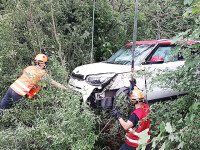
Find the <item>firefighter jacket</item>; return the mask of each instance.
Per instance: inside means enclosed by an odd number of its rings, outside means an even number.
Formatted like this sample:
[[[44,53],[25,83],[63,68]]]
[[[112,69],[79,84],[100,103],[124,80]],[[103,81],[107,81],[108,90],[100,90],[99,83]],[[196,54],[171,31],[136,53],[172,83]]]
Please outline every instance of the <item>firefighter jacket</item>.
[[[132,112],[131,115],[134,113],[138,116],[139,120],[137,125],[133,128],[129,128],[126,132],[126,143],[131,146],[133,147],[137,147],[144,144],[145,145],[149,143],[150,139],[150,115],[149,108],[147,104],[144,104],[144,108],[139,108]]]
[[[11,88],[17,93],[22,96],[26,95],[26,94],[32,97],[35,95],[35,94],[32,92],[36,90],[38,92],[40,89],[40,87],[36,86],[35,85],[41,77],[45,75],[46,71],[44,70],[42,70],[35,66],[30,66],[28,67],[23,70],[23,74],[9,87]],[[34,88],[37,87],[37,89]]]

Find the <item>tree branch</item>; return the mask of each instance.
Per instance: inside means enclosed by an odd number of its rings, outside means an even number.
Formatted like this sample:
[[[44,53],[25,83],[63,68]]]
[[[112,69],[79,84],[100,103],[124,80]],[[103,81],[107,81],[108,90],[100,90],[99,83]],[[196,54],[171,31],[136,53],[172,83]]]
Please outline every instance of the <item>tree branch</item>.
[[[59,48],[59,53],[58,53],[61,63],[63,62],[62,55],[61,44],[60,44],[58,36],[56,30],[54,18],[53,5],[52,0],[50,1],[51,3],[51,15],[53,28],[53,32],[57,43]]]
[[[33,18],[32,11],[32,0],[30,0],[30,13],[31,27],[32,25],[35,30],[37,34],[37,38],[40,49],[40,54],[41,52],[41,48],[40,37],[36,26]],[[36,51],[34,47],[34,52],[36,56]],[[32,35],[32,34],[31,33],[31,35]]]
[[[33,26],[33,22],[32,11],[32,0],[30,0],[30,21],[31,25],[32,27]],[[32,41],[31,43],[32,43],[34,51],[35,56],[37,53],[34,46],[34,39],[32,35],[31,26],[30,28],[31,29],[29,29]],[[27,27],[28,27],[28,26],[27,25]]]

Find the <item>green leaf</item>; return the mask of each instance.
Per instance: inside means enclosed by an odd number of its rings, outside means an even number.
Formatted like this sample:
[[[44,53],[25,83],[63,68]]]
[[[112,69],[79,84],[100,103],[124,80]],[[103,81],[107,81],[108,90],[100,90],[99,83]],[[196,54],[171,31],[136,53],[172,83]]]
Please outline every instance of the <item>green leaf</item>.
[[[178,123],[182,123],[183,121],[182,117],[178,122]]]
[[[172,133],[173,132],[171,124],[168,122],[167,121],[165,128],[165,129],[168,133]]]
[[[184,142],[182,141],[178,146],[177,148],[179,149],[183,149]]]
[[[187,10],[183,15],[184,17],[188,17],[189,14],[192,13],[193,8],[188,8]]]
[[[157,147],[156,146],[156,142],[153,142],[152,147],[153,148]]]
[[[188,5],[192,4],[193,0],[184,0],[184,5],[190,4]]]
[[[172,134],[170,134],[169,137],[170,140],[173,141],[175,140],[175,136]]]
[[[162,123],[160,125],[160,132],[164,132],[165,130],[165,124],[162,120]]]
[[[200,6],[199,8],[195,8],[192,10],[192,14],[197,13],[195,12],[200,12]]]
[[[190,118],[190,121],[193,122],[196,115],[194,114],[192,114]]]
[[[169,136],[169,140],[178,142],[182,140],[180,138],[179,135],[174,134],[170,134]]]
[[[190,106],[189,111],[191,112],[193,110],[197,110],[200,104],[199,102],[195,102],[195,104],[194,102],[192,106]]]
[[[140,132],[138,135],[138,137],[141,139],[138,140],[138,144],[141,145],[146,144],[149,139],[149,137],[148,132]]]
[[[163,143],[161,148],[158,150],[165,150],[166,145],[164,144],[166,143]]]

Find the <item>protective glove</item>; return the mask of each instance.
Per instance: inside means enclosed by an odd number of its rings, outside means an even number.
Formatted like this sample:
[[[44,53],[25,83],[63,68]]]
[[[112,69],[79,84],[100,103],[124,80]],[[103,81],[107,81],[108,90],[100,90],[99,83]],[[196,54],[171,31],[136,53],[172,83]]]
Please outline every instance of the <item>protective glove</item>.
[[[111,111],[111,115],[115,117],[117,119],[121,118],[121,114],[119,110],[121,108],[117,107],[115,109],[114,107]]]

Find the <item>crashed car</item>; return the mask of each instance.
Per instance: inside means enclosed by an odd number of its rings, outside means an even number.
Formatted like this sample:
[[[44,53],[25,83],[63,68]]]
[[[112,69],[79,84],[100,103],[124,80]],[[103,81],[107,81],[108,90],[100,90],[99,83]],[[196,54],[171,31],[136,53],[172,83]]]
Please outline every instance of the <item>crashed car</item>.
[[[132,51],[132,43],[128,43],[118,51],[106,61],[97,63],[83,65],[78,67],[74,69],[71,75],[69,82],[69,86],[82,94],[83,102],[89,102],[92,107],[103,109],[109,108],[113,106],[113,101],[114,97],[124,91],[128,91],[130,84],[131,73]],[[150,70],[160,69],[160,70],[168,68],[171,69],[175,69],[179,66],[184,65],[184,61],[183,57],[179,56],[174,57],[171,52],[176,46],[175,44],[172,44],[172,40],[154,40],[152,41],[136,41],[136,47],[134,53],[134,70],[133,74],[139,70],[145,70],[145,68],[150,68]],[[149,101],[169,97],[181,94],[180,92],[169,89],[163,89],[158,87],[154,87],[150,92],[147,92],[147,88],[151,86],[150,80],[146,80],[145,76],[136,78],[136,86],[140,89],[146,92],[146,99]],[[193,44],[198,41],[188,41],[187,44]],[[153,71],[151,76],[154,76],[155,71]]]

